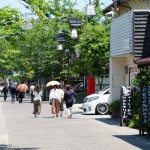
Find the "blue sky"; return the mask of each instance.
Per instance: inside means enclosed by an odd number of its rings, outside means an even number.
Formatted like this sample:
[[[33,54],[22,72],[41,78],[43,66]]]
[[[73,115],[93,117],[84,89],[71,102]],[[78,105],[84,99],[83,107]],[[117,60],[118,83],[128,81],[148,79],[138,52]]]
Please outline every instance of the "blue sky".
[[[11,7],[17,7],[22,13],[26,13],[31,12],[25,8],[18,0],[0,0],[0,8],[4,7],[8,5]],[[77,9],[78,8],[80,10],[82,10],[86,5],[87,4],[89,3],[89,0],[77,0],[77,4],[75,8]],[[100,0],[101,3],[104,3],[104,6],[102,7],[105,7],[109,5],[111,2],[112,4],[112,0]],[[74,2],[76,0],[70,0]]]

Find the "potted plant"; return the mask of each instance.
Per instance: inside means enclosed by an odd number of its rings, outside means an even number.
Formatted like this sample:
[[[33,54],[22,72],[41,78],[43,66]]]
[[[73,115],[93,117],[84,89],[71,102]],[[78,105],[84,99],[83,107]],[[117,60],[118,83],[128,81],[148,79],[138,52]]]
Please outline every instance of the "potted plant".
[[[112,114],[112,118],[120,118],[121,112],[120,113],[121,109],[121,101],[119,100],[115,100],[111,103],[110,103],[109,107],[110,105],[110,110]]]

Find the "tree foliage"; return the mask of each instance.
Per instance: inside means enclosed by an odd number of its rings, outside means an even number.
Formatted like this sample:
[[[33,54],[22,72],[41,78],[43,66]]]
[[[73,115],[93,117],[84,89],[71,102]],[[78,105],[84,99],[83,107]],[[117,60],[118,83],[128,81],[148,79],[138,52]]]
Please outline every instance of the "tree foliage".
[[[20,26],[23,22],[22,18],[21,20],[21,15],[18,10],[14,8],[5,7],[2,9],[0,9],[0,25],[1,29],[0,32],[0,36],[10,37],[8,36],[12,35],[10,36],[14,35],[15,35],[15,36],[19,34],[21,29]]]
[[[20,13],[15,9],[11,10],[8,6],[0,11],[1,15],[0,17],[2,30],[0,31],[0,35],[5,37],[0,41],[6,43],[5,47],[3,47],[3,59],[7,56],[8,60],[7,61],[4,59],[0,60],[1,66],[3,65],[7,70],[11,70],[18,71],[22,72],[21,78],[35,79],[42,78],[50,78],[65,79],[68,72],[67,62],[67,58],[69,55],[70,62],[70,76],[75,77],[85,73],[84,67],[87,72],[92,72],[95,77],[100,77],[102,78],[106,76],[106,71],[109,67],[109,23],[104,21],[103,20],[99,0],[94,0],[95,5],[97,14],[93,17],[85,17],[84,13],[78,10],[74,9],[75,2],[74,4],[69,0],[52,0],[48,1],[40,0],[22,0],[23,4],[32,11],[39,16],[39,19],[31,19],[32,28],[22,28],[22,25],[24,25],[24,21]],[[82,18],[82,26],[78,28],[78,33],[80,37],[77,39],[71,39],[70,35],[72,27],[68,24],[68,17],[75,18]],[[61,43],[56,41],[55,37],[61,33],[65,34],[64,35],[66,40],[62,43],[64,51],[56,51],[56,46]],[[78,48],[81,58],[75,61],[75,55]],[[68,55],[64,53],[66,49],[70,49],[70,54]],[[71,63],[73,61],[74,59],[74,63]],[[10,61],[15,60],[12,62]]]
[[[49,13],[50,16],[49,17],[53,15],[54,16],[60,17],[63,16],[68,13],[69,14],[73,12],[73,8],[75,4],[76,3],[74,3],[69,0],[49,0],[48,2],[44,0],[21,0],[26,3],[25,6],[26,7],[30,9],[34,12],[41,18],[45,18],[47,13]]]
[[[15,69],[17,64],[15,62],[16,56],[19,52],[19,51],[16,47],[14,41],[17,37],[22,32],[20,26],[21,25],[23,20],[21,19],[21,15],[18,10],[14,8],[5,7],[1,9],[0,10],[0,29],[1,27],[0,34],[0,49],[1,53],[0,58],[0,65],[1,75],[0,73],[1,78],[8,76],[8,72]]]

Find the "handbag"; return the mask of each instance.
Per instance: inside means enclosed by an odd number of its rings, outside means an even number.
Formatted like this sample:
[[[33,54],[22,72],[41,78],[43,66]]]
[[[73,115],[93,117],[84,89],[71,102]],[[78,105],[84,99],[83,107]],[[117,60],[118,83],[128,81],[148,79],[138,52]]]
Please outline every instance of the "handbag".
[[[50,99],[49,104],[52,105],[52,99]]]
[[[76,99],[74,95],[73,94],[72,99],[73,103],[76,103]]]

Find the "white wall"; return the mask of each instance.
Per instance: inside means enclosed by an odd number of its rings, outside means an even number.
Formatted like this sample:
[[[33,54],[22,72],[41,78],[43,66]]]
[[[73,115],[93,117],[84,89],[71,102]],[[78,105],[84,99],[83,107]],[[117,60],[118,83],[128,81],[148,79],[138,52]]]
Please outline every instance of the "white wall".
[[[120,99],[120,90],[121,86],[125,85],[129,85],[129,68],[137,67],[137,65],[133,63],[133,55],[124,55],[123,57],[123,55],[119,57],[111,57],[110,60],[110,84],[111,90],[110,88],[111,97],[111,101],[115,100]],[[126,73],[125,66],[127,67],[127,71]]]
[[[110,72],[110,87],[111,87],[110,91],[111,95],[111,99],[112,101],[115,100],[120,99],[120,86],[125,85],[126,80],[125,75],[125,71],[124,67],[126,64],[126,58],[124,57],[111,57],[110,60],[110,66],[111,64],[110,69],[111,67]]]

